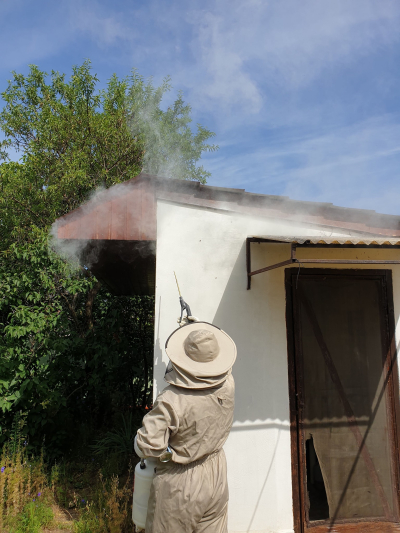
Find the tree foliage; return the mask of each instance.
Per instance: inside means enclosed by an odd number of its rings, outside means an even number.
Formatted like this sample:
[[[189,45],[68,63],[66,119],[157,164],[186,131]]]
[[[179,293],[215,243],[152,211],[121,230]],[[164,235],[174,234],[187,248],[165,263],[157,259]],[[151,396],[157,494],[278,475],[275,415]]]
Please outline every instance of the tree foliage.
[[[15,73],[2,97],[6,103],[0,115],[0,127],[7,138],[2,147],[3,159],[9,146],[21,152],[21,162],[6,162],[1,165],[1,242],[7,245],[17,232],[26,236],[26,230],[32,223],[39,227],[46,227],[57,218],[79,206],[91,190],[101,185],[107,187],[134,177],[142,170],[155,174],[184,179],[195,179],[204,183],[210,174],[196,164],[204,151],[216,150],[217,146],[205,144],[213,133],[198,124],[196,135],[190,129],[190,106],[185,104],[180,93],[175,103],[164,112],[160,107],[162,98],[171,87],[167,78],[158,89],[135,72],[121,81],[114,74],[104,90],[96,90],[98,79],[91,72],[89,61],[78,67],[74,67],[71,80],[66,81],[65,75],[53,71],[49,82],[47,74],[32,65],[27,76]]]
[[[0,115],[0,126],[7,138],[0,146],[0,243],[0,406],[1,417],[0,442],[6,438],[16,411],[26,412],[30,446],[39,447],[45,437],[48,450],[55,456],[68,450],[83,428],[87,439],[96,429],[109,429],[122,411],[140,413],[151,400],[153,325],[153,299],[149,297],[115,297],[86,269],[71,267],[48,247],[48,231],[55,219],[77,207],[99,186],[108,187],[132,178],[143,169],[158,174],[169,169],[173,177],[205,181],[207,173],[197,162],[204,150],[216,149],[205,142],[214,134],[198,125],[195,135],[190,128],[190,107],[183,102],[182,95],[164,112],[160,106],[162,97],[170,87],[168,78],[158,89],[134,72],[122,81],[113,75],[104,90],[97,90],[98,79],[92,74],[89,61],[74,69],[71,79],[67,81],[65,75],[53,71],[50,77],[33,65],[27,76],[15,73],[2,97],[6,103]],[[19,162],[9,161],[6,152],[10,147],[21,153]]]
[[[131,133],[141,139],[145,148],[143,160],[143,170],[151,174],[182,179],[190,179],[205,183],[211,174],[202,167],[197,165],[203,152],[208,151],[213,152],[219,148],[215,145],[207,144],[207,141],[215,134],[197,123],[197,131],[194,135],[190,127],[191,121],[191,106],[184,102],[182,92],[179,92],[176,101],[165,112],[159,107],[165,93],[171,89],[169,78],[165,79],[160,87],[154,88],[151,82],[146,83],[135,71],[132,76],[126,98],[127,108],[127,120]]]

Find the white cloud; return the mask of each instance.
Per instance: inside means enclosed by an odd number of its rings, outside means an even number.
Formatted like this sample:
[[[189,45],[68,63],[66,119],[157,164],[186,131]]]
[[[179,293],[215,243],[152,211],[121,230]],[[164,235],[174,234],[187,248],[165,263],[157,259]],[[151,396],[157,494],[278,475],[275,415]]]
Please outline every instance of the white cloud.
[[[187,96],[195,108],[215,113],[223,128],[230,125],[228,114],[234,112],[236,121],[251,114],[267,113],[267,118],[274,121],[274,98],[309,86],[316,79],[333,68],[357,63],[360,58],[399,41],[400,5],[397,0],[337,0],[333,1],[307,0],[204,0],[165,2],[161,0],[150,0],[142,4],[123,0],[116,3],[91,0],[72,0],[68,4],[46,3],[43,15],[27,27],[22,25],[4,33],[3,48],[11,50],[5,59],[13,66],[46,57],[86,36],[100,48],[100,53],[118,47],[123,55],[131,58],[131,65],[158,75],[171,74],[175,85],[186,89]],[[9,17],[11,10],[7,2],[7,9],[0,4],[0,16]],[[14,3],[15,14],[23,8],[20,0]],[[89,55],[83,50],[83,57]]]
[[[125,24],[123,14],[121,13],[114,13],[108,9],[104,9],[101,5],[96,2],[73,2],[71,6],[71,11],[70,24],[72,29],[80,31],[92,39],[101,47],[106,47],[114,44],[118,41],[130,40],[135,30],[131,29]]]
[[[53,66],[55,70],[59,69],[61,51],[63,56],[68,55],[81,37],[88,38],[101,49],[103,54],[108,47],[115,45],[126,46],[132,39],[133,34],[143,32],[141,27],[134,29],[125,23],[123,13],[116,12],[109,6],[102,6],[96,1],[84,1],[72,0],[67,3],[55,3],[48,0],[43,2],[40,9],[32,9],[32,3],[19,0],[5,2],[0,0],[0,20],[2,24],[2,30],[0,34],[0,48],[2,52],[2,68],[13,69],[25,68],[29,63],[37,64],[52,56],[56,58]],[[88,56],[87,43],[79,60],[80,61]]]
[[[288,194],[297,198],[330,201],[343,205],[363,206],[393,212],[397,209],[397,170],[400,166],[400,130],[397,104],[389,102],[399,81],[396,69],[400,35],[400,3],[396,0],[214,0],[132,2],[128,0],[72,0],[67,4],[45,1],[42,16],[22,17],[26,3],[18,0],[4,8],[0,1],[0,17],[10,20],[13,12],[14,26],[7,23],[0,37],[4,65],[19,69],[19,65],[54,57],[54,68],[67,69],[87,56],[91,57],[103,83],[115,69],[121,77],[134,66],[144,75],[154,74],[158,83],[163,76],[171,74],[174,88],[184,89],[184,98],[193,105],[194,119],[216,131],[221,151],[206,158],[205,165],[213,171],[213,183],[273,194]],[[390,66],[381,70],[381,77],[375,75],[379,70],[379,58],[390,58]]]
[[[222,106],[222,110],[226,112],[227,108],[238,105],[244,106],[243,111],[259,112],[262,104],[262,96],[250,74],[245,68],[245,58],[236,44],[231,29],[227,32],[221,29],[221,18],[207,11],[198,21],[196,30],[197,35],[191,45],[194,55],[198,57],[201,68],[206,74],[206,78],[195,91],[195,99],[200,101],[202,105],[209,99],[216,101]]]
[[[370,0],[323,2],[319,0],[278,0],[266,1],[221,0],[204,5],[204,9],[194,10],[185,18],[193,27],[194,35],[190,46],[196,58],[198,73],[192,86],[195,96],[200,98],[202,107],[207,102],[225,112],[228,106],[242,105],[245,111],[259,112],[262,100],[268,106],[271,102],[267,95],[271,91],[291,91],[305,87],[331,68],[355,63],[361,58],[384,46],[399,41],[400,3],[389,0],[383,0],[378,3]]]
[[[230,147],[223,147],[219,156],[209,158],[209,165],[213,173],[212,184],[222,186],[245,187],[247,191],[285,195],[295,199],[329,202],[338,205],[376,210],[385,213],[399,214],[400,208],[400,125],[397,117],[380,116],[353,125],[337,128],[331,128],[329,132],[316,131],[304,137],[287,137],[281,132],[279,137],[270,143],[252,150],[247,145],[242,151],[235,153],[234,147],[237,141]]]

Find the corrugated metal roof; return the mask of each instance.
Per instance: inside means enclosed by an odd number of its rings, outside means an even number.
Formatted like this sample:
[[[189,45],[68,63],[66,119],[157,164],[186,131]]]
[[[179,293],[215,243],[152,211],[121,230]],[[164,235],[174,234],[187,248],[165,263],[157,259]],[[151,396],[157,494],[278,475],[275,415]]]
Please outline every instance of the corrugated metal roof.
[[[58,238],[67,239],[101,240],[120,241],[156,241],[156,204],[154,188],[152,182],[148,180],[139,180],[127,186],[127,182],[120,184],[102,192],[85,204],[64,216],[59,218],[56,222]]]
[[[251,238],[273,243],[290,243],[302,245],[304,244],[323,245],[330,245],[334,244],[341,245],[370,246],[400,246],[400,240],[397,238],[382,238],[372,235],[340,236],[320,236],[320,235],[296,237],[297,236],[286,236],[266,235],[259,236],[253,235]]]
[[[380,214],[373,211],[335,206],[327,203],[300,201],[281,196],[265,195],[247,192],[242,189],[232,189],[203,185],[197,182],[161,178],[142,173],[135,178],[106,190],[95,204],[91,201],[57,220],[60,238],[73,238],[102,239],[133,239],[140,225],[133,217],[153,217],[155,229],[155,211],[144,206],[138,209],[141,190],[148,191],[149,203],[153,205],[158,201],[164,201],[196,208],[231,212],[247,216],[284,220],[319,226],[327,232],[332,230],[338,233],[356,233],[363,236],[369,234],[364,238],[372,242],[371,236],[389,241],[400,240],[400,216]],[[116,208],[123,205],[123,209]]]

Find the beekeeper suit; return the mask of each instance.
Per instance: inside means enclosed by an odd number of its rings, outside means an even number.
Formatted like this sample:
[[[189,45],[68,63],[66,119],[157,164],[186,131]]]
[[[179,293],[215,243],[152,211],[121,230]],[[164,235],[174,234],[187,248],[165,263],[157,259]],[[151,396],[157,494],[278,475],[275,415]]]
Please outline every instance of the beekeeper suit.
[[[169,448],[173,459],[167,463],[157,462],[156,472],[151,489],[145,532],[153,533],[226,533],[228,496],[226,459],[222,448],[229,434],[233,420],[234,398],[234,382],[231,371],[236,355],[236,347],[232,339],[222,330],[206,322],[195,322],[184,326],[173,332],[166,344],[166,352],[170,360],[165,376],[168,385],[158,396],[151,412],[143,418],[143,427],[137,432],[136,449],[146,457],[161,458]]]

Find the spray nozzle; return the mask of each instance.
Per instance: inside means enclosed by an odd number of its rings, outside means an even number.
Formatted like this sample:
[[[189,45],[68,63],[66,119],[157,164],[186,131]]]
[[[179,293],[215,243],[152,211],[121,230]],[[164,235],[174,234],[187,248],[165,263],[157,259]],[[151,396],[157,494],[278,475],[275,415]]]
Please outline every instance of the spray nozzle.
[[[186,312],[186,318],[188,322],[189,317],[193,317],[192,316],[191,310],[188,304],[186,303],[181,294],[177,278],[175,271],[174,273],[175,277],[179,295],[179,299],[181,308],[181,313],[179,323],[181,326],[183,322],[185,322],[183,319],[183,314],[185,310]]]
[[[182,296],[180,296],[179,299],[181,307],[181,313],[180,320],[182,321],[183,316],[183,312],[186,311],[187,317],[193,316],[192,315],[189,305],[183,300]]]

